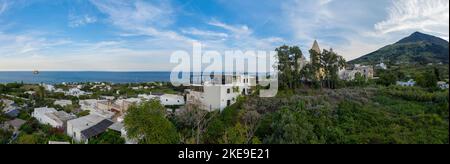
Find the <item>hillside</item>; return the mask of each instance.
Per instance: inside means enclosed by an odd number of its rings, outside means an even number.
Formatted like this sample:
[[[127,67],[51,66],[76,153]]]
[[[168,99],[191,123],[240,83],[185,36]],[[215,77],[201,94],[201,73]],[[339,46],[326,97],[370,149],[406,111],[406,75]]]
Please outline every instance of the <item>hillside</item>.
[[[378,63],[382,59],[386,62],[394,64],[395,63],[414,63],[418,64],[437,63],[441,63],[449,64],[449,42],[445,40],[431,35],[425,34],[419,32],[415,32],[409,36],[393,44],[384,47],[376,51],[349,62],[349,63],[354,64],[374,64]]]

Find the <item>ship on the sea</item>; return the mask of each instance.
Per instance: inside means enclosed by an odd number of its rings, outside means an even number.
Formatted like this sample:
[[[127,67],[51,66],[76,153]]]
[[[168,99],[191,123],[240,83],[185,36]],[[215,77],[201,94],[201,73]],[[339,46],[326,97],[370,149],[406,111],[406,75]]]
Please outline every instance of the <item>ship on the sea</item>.
[[[33,73],[34,74],[39,74],[39,71],[38,70],[34,70]]]

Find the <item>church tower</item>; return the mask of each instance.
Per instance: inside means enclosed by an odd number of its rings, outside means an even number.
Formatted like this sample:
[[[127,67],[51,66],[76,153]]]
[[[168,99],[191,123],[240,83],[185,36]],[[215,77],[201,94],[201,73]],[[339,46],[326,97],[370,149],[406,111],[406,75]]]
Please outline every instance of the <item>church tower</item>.
[[[319,45],[317,41],[318,40],[314,40],[313,46],[312,46],[311,50],[313,50],[318,53],[320,54],[321,52]]]
[[[315,39],[312,47],[310,51],[311,64],[318,66],[320,65],[320,61],[321,51],[318,43]],[[322,68],[316,68],[316,77],[319,81],[324,75],[324,69]]]
[[[320,55],[321,53],[319,45],[317,41],[315,39],[312,47],[310,51],[310,59],[312,60],[310,60],[312,64],[318,64],[320,59]]]

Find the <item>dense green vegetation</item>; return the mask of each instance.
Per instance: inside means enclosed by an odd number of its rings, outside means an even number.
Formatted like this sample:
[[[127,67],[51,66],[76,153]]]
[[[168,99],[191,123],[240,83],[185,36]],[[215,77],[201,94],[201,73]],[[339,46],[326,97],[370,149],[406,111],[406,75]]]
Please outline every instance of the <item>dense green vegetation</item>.
[[[291,91],[281,91],[278,96],[273,98],[243,97],[239,99],[237,103],[220,112],[206,112],[190,106],[183,114],[167,117],[172,122],[148,120],[154,127],[150,128],[139,123],[141,132],[139,136],[152,136],[153,139],[146,142],[142,139],[139,143],[179,143],[194,144],[198,143],[217,144],[257,144],[261,143],[274,144],[409,144],[413,143],[422,144],[426,143],[443,144],[448,144],[449,128],[448,91],[430,91],[426,89],[415,87],[410,88],[394,86],[384,87],[374,85],[366,87],[357,87],[333,90],[329,89],[313,90],[306,88],[302,88]],[[159,108],[155,101],[155,104],[142,106],[131,111],[136,114],[126,116],[130,118],[140,118],[144,115],[149,116],[156,120],[165,120],[166,117],[159,114],[157,119],[151,111]],[[148,113],[137,115],[136,109]],[[165,137],[158,138],[156,135]]]
[[[442,92],[431,92],[418,88],[414,88],[401,95],[396,90],[408,90],[408,88],[398,87],[383,87],[366,89],[361,88],[317,91],[304,96],[282,96],[270,99],[252,98],[241,105],[227,110],[254,110],[263,114],[256,133],[256,138],[261,139],[263,143],[292,143],[313,144],[325,143],[329,144],[356,143],[362,144],[385,143],[448,143],[448,131],[449,127],[448,118],[448,91]],[[262,109],[257,107],[267,105]]]
[[[132,139],[138,140],[138,143],[145,144],[172,144],[179,143],[179,137],[176,130],[175,126],[166,118],[165,113],[165,108],[157,100],[152,100],[152,101],[144,103],[138,106],[133,106],[128,109],[127,114],[124,121],[125,126],[127,130],[127,135]]]
[[[123,144],[125,143],[125,139],[121,137],[121,136],[120,132],[113,131],[111,130],[107,130],[107,131],[99,135],[89,139],[88,144]]]
[[[20,133],[18,137],[13,143],[18,144],[46,144],[50,141],[62,141],[71,142],[71,138],[65,135],[65,134],[64,130],[51,127],[52,126],[39,124],[39,122],[33,118],[30,118],[20,129]]]
[[[304,58],[303,54],[299,47],[295,46],[291,47],[285,45],[276,49],[278,62],[279,62],[277,67],[279,81],[283,81],[278,85],[282,89],[295,89],[300,87],[307,80],[311,82],[315,88],[321,87],[336,88],[339,80],[336,72],[340,69],[344,68],[346,64],[344,58],[335,53],[332,49],[328,50],[324,50],[320,53],[313,50],[309,51],[312,57],[312,61],[309,63],[301,67],[299,59]]]

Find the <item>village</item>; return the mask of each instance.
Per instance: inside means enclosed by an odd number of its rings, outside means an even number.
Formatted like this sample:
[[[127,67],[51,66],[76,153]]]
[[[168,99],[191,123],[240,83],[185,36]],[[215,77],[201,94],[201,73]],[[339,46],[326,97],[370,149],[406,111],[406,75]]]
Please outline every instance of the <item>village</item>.
[[[0,95],[0,108],[3,114],[8,116],[0,128],[13,132],[7,143],[15,143],[18,137],[23,130],[23,126],[32,119],[36,120],[41,124],[58,130],[71,140],[49,140],[48,144],[88,143],[89,139],[111,130],[119,134],[129,144],[135,144],[138,142],[127,137],[127,132],[123,122],[128,110],[131,106],[154,100],[159,101],[166,109],[166,115],[176,115],[183,111],[187,105],[194,105],[201,109],[208,111],[220,111],[233,104],[242,96],[253,95],[258,83],[257,77],[246,74],[237,74],[233,75],[220,75],[204,77],[191,77],[191,86],[175,87],[168,83],[156,82],[129,84],[115,84],[104,82],[70,83],[54,84],[8,84],[3,87],[4,92]],[[381,61],[379,64],[372,66],[356,64],[340,69],[337,73],[342,81],[353,81],[357,78],[370,79],[376,79],[374,70],[386,70],[390,68]],[[415,85],[414,79],[406,82],[397,81],[397,85],[411,87]],[[315,40],[311,50],[320,53],[319,43]],[[448,89],[448,82],[438,82],[440,89]],[[303,57],[299,61],[302,67],[310,62]]]

